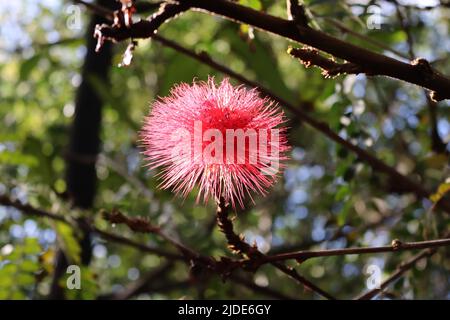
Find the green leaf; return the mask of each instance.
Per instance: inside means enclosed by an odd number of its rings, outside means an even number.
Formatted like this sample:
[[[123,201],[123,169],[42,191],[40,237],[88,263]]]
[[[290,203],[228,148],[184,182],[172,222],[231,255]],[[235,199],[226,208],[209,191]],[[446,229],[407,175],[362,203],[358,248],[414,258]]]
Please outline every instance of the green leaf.
[[[339,189],[335,196],[335,200],[337,201],[341,201],[345,198],[350,194],[350,190],[349,185],[342,185]]]
[[[36,157],[31,155],[24,154],[16,151],[14,151],[4,150],[0,152],[0,164],[17,165],[24,165],[30,167],[36,167],[39,163]]]
[[[22,300],[26,298],[26,296],[23,292],[19,290],[14,290],[16,291],[11,292],[10,297],[11,300]]]
[[[35,278],[32,274],[26,273],[18,273],[15,278],[17,282],[18,285],[22,286],[26,286],[33,285],[35,282]]]
[[[20,266],[21,270],[27,272],[32,273],[37,271],[41,268],[40,267],[37,261],[28,260],[24,260]]]
[[[262,10],[262,4],[260,0],[239,0],[239,4],[245,6],[249,7],[255,10]]]
[[[351,199],[348,199],[341,211],[339,213],[337,217],[337,222],[338,226],[342,226],[346,223],[348,216],[350,212],[353,207],[353,204]]]
[[[10,291],[6,290],[6,288],[0,288],[0,300],[7,300],[9,296],[9,292]],[[0,281],[1,283],[1,278]]]
[[[34,255],[35,255],[41,252],[42,250],[42,249],[37,238],[26,238],[25,241],[24,245],[24,249],[23,249],[25,254]]]
[[[110,105],[112,109],[118,112],[119,117],[129,124],[132,129],[139,130],[135,122],[130,118],[128,106],[127,102],[122,97],[111,91],[109,86],[97,77],[93,76],[89,76],[88,79],[89,83],[95,88],[95,90],[104,102]]]
[[[8,263],[0,269],[1,271],[1,275],[11,276],[12,275],[17,272],[18,268],[17,264],[12,263]]]
[[[13,277],[9,275],[5,272],[6,273],[0,272],[0,287],[3,288],[8,288],[13,285]]]
[[[441,200],[444,195],[449,192],[450,192],[450,182],[447,182],[440,184],[436,193],[430,196],[430,200],[435,203],[436,203]]]
[[[56,229],[60,237],[62,246],[64,251],[69,259],[71,263],[80,264],[80,259],[81,249],[78,240],[74,234],[71,227],[67,225],[62,223],[57,223]]]
[[[41,54],[37,54],[21,63],[19,74],[19,76],[20,82],[28,79],[30,75],[30,74],[37,65],[42,57],[42,55]]]
[[[181,82],[192,83],[193,77],[197,77],[200,79],[207,78],[198,72],[204,66],[198,62],[188,58],[182,55],[176,54],[172,58],[166,66],[164,76],[161,80],[159,95],[163,96],[169,93],[174,84]]]

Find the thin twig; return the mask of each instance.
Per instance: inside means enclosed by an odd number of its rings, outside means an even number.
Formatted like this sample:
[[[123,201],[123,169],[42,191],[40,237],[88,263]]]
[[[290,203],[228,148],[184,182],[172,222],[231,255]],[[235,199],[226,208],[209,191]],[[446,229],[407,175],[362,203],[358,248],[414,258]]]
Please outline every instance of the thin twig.
[[[229,217],[229,205],[224,202],[222,198],[218,202],[217,212],[216,210],[218,226],[221,232],[224,233],[229,246],[232,251],[248,258],[246,261],[250,270],[252,270],[259,267],[259,261],[265,258],[265,255],[257,249],[256,245],[252,246],[245,242],[244,238],[235,233],[232,222]],[[329,293],[320,288],[310,281],[302,276],[293,268],[287,266],[274,260],[271,264],[284,273],[288,275],[308,289],[328,299],[335,300],[336,298]]]
[[[300,251],[296,252],[282,253],[270,256],[266,256],[264,260],[266,262],[277,261],[281,261],[293,259],[298,260],[302,262],[310,258],[357,254],[368,254],[388,252],[394,252],[438,247],[450,245],[450,238],[448,239],[442,239],[414,242],[402,242],[398,240],[394,240],[390,246],[368,247],[346,248],[340,249],[318,250],[317,251],[309,250]]]
[[[147,187],[139,178],[133,175],[128,172],[127,168],[105,154],[100,154],[98,159],[100,163],[103,163],[117,173],[137,189],[137,191],[143,195],[147,201],[151,201],[154,197],[153,193]]]
[[[400,57],[404,59],[409,59],[409,56],[401,52],[390,47],[379,41],[369,37],[363,34],[361,34],[348,27],[344,24],[333,18],[324,17],[323,19],[336,27],[343,32],[353,36],[354,37],[364,41],[385,50],[395,54]]]
[[[129,246],[144,252],[157,255],[168,259],[177,260],[184,260],[183,256],[178,254],[169,252],[161,249],[149,246],[141,242],[134,240],[128,238],[120,235],[102,230],[96,227],[92,227],[93,231],[104,239],[120,244]]]
[[[434,254],[437,251],[434,249],[426,249],[417,254],[405,262],[401,263],[397,268],[395,272],[384,281],[380,284],[379,288],[376,288],[371,290],[356,298],[358,300],[369,300],[373,298],[380,293],[392,283],[399,279],[405,273],[411,269],[417,262]]]
[[[175,247],[188,259],[196,259],[200,258],[200,255],[190,248],[176,240],[167,235],[162,231],[160,227],[152,225],[149,220],[139,217],[132,218],[128,217],[117,210],[113,210],[112,212],[103,211],[103,217],[110,222],[114,224],[124,224],[128,226],[132,231],[143,233],[152,233],[157,235]]]
[[[429,114],[430,129],[431,147],[432,150],[437,153],[448,153],[447,146],[440,137],[438,129],[438,117],[437,112],[438,106],[437,102],[432,100],[425,90],[423,90],[427,105]],[[402,6],[395,0],[391,2],[393,2],[394,4],[395,2],[397,15],[401,28],[404,32],[407,40],[408,52],[410,59],[414,59],[416,55],[414,48],[414,39],[409,20],[410,20],[409,7],[402,7],[407,11],[406,18],[400,7]]]
[[[173,261],[168,261],[154,270],[152,270],[136,281],[133,282],[126,287],[122,290],[114,294],[109,298],[112,300],[127,300],[135,296],[149,291],[151,285],[162,278],[172,269],[174,265]]]
[[[91,11],[97,14],[98,15],[110,20],[112,20],[114,16],[112,11],[102,6],[98,5],[95,3],[91,3],[86,1],[80,0],[72,0],[74,3],[83,5],[89,9]]]
[[[378,288],[375,288],[363,294],[355,299],[362,300],[368,300],[374,298],[377,294],[381,293],[385,289],[391,284],[397,280],[402,276],[408,271],[416,265],[416,263],[423,259],[428,258],[435,254],[437,251],[437,247],[432,248],[428,248],[423,250],[417,254],[406,261],[399,264],[394,272],[385,280],[380,284]],[[444,238],[450,238],[450,232],[446,232],[444,235]]]
[[[104,239],[120,244],[131,246],[141,251],[161,256],[169,259],[178,260],[182,259],[182,256],[162,250],[158,248],[155,248],[119,235],[102,230],[90,224],[89,229]],[[0,195],[0,205],[12,207],[28,215],[47,218],[72,226],[76,226],[76,221],[68,217],[50,212],[48,211],[36,208],[28,204],[23,204],[17,200],[13,200],[5,195]]]
[[[12,199],[6,195],[0,195],[0,205],[6,206],[13,207],[18,210],[29,215],[36,216],[44,217],[71,225],[73,224],[69,219],[63,216],[56,214],[40,209],[34,207],[28,204],[24,204],[17,200]]]
[[[341,238],[345,238],[349,241],[349,236],[356,234],[362,234],[369,230],[372,230],[384,225],[388,220],[393,219],[398,219],[402,214],[401,212],[397,212],[392,215],[383,215],[377,220],[373,222],[361,224],[359,226],[351,228],[350,231],[344,231],[344,228],[339,228],[330,236],[326,237],[322,240],[318,241],[315,241],[311,239],[305,240],[299,243],[290,245],[288,244],[282,246],[278,246],[274,248],[270,251],[270,254],[279,254],[285,252],[300,251],[305,250],[315,245],[321,244],[327,241],[332,241],[337,240]]]

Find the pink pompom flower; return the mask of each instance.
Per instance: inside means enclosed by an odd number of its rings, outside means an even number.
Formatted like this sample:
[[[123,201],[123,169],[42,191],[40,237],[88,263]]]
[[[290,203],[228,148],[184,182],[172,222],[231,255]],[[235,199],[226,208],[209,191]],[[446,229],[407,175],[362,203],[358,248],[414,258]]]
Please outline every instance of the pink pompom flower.
[[[232,86],[227,78],[217,86],[212,77],[206,82],[194,82],[191,86],[185,83],[175,86],[167,97],[161,98],[154,102],[150,115],[146,118],[141,134],[145,157],[151,169],[162,168],[158,176],[162,180],[160,187],[164,189],[168,188],[185,197],[196,187],[198,187],[197,203],[203,195],[205,203],[211,197],[217,200],[221,198],[234,207],[238,204],[243,208],[246,195],[252,199],[251,191],[265,195],[268,188],[274,184],[283,165],[282,161],[287,159],[286,153],[289,149],[287,141],[284,114],[270,99],[260,97],[256,89],[249,90],[242,86]]]

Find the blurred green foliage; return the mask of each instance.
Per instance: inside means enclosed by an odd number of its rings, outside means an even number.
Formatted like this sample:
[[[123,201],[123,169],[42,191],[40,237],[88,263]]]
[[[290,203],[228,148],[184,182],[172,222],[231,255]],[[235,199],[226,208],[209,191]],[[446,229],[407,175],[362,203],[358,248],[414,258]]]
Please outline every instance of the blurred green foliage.
[[[324,79],[317,68],[306,69],[285,52],[290,43],[284,39],[198,12],[189,12],[161,27],[160,34],[198,52],[205,52],[215,60],[259,83],[328,124],[335,131],[435,192],[437,198],[449,187],[443,183],[449,175],[448,154],[432,151],[430,133],[433,125],[424,91],[417,87],[387,78],[368,78],[363,75]],[[291,158],[280,181],[265,198],[257,198],[242,212],[238,212],[235,227],[266,253],[297,249],[384,245],[397,238],[407,242],[434,238],[450,225],[450,220],[440,211],[431,212],[432,202],[420,200],[408,193],[401,193],[395,184],[349,152],[287,113],[290,123]],[[64,155],[74,111],[74,97],[81,80],[80,70],[86,51],[83,38],[89,15],[80,5],[81,29],[68,28],[68,1],[22,1],[0,4],[0,193],[66,216],[72,211],[61,195],[66,191]],[[117,208],[129,215],[143,215],[182,242],[203,253],[214,256],[229,255],[222,235],[214,227],[214,205],[196,205],[194,194],[183,200],[157,188],[156,172],[149,172],[144,166],[138,143],[138,131],[152,101],[167,94],[174,84],[215,76],[219,81],[224,75],[156,42],[140,40],[130,68],[116,67],[127,44],[117,44],[109,84],[89,78],[104,101],[102,128],[102,153],[96,169],[99,182],[95,208],[78,214],[94,217],[98,226],[151,245],[172,250],[171,246],[155,236],[137,235],[122,226],[110,226],[98,217],[99,210]],[[63,248],[72,263],[79,263],[78,233],[47,219],[29,217],[13,209],[0,206],[0,299],[41,299],[49,295],[56,246]],[[370,1],[381,4],[383,23],[379,30],[366,28],[369,1],[305,1],[316,25],[327,33],[380,53],[395,55],[365,40],[341,31],[327,19],[336,19],[350,29],[408,55],[407,35],[399,22],[395,6],[388,1]],[[119,291],[164,264],[163,258],[95,238],[91,266],[82,268],[82,290],[67,290],[67,298],[89,299]],[[299,272],[324,289],[341,298],[351,298],[366,289],[365,266],[377,264],[386,278],[412,252],[390,254],[356,255],[311,259],[296,267]],[[431,10],[400,7],[407,16],[416,55],[427,58],[441,73],[450,75],[449,9],[439,8]],[[193,285],[189,282],[189,271],[185,264],[177,263],[137,298],[264,298],[261,294],[212,276],[203,284]],[[448,249],[441,249],[435,256],[421,263],[388,290],[395,298],[450,298],[450,262]],[[295,298],[315,298],[313,293],[302,289],[287,277],[268,265],[253,274],[241,274],[261,286],[268,286]],[[447,100],[437,105],[437,130],[449,152],[450,110]],[[284,1],[262,0],[239,0],[241,4],[282,17],[287,16]]]

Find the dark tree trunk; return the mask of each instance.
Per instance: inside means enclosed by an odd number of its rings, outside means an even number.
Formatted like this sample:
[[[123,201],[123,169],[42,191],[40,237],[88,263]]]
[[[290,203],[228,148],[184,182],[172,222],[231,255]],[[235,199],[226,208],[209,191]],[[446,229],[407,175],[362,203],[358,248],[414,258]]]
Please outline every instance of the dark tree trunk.
[[[70,140],[66,155],[66,161],[67,165],[66,174],[67,189],[69,198],[73,206],[84,209],[91,208],[95,199],[97,181],[96,170],[96,159],[100,149],[100,138],[102,107],[103,101],[92,84],[92,77],[103,83],[108,83],[108,73],[112,60],[112,43],[105,43],[99,53],[95,52],[96,40],[93,36],[96,24],[107,23],[104,18],[94,15],[91,19],[86,36],[86,43],[87,51],[82,71],[82,81],[76,93],[75,114],[70,135]],[[51,299],[64,299],[64,290],[59,285],[59,280],[66,271],[68,261],[60,249],[57,255],[53,280],[50,296]],[[85,227],[80,245],[82,250],[81,257],[81,263],[87,266],[90,262],[92,253],[91,246],[91,237],[89,231]],[[113,9],[117,9],[117,3],[113,0],[97,0],[99,5]]]

